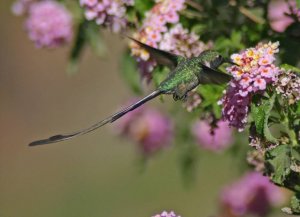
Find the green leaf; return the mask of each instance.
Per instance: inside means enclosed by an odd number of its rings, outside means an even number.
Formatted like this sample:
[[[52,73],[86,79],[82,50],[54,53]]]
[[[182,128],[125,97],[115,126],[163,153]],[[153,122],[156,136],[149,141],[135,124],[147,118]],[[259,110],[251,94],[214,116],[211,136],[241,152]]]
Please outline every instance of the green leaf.
[[[280,66],[280,67],[286,70],[291,70],[292,71],[300,74],[300,69],[296,67],[292,66],[288,64],[283,64],[281,65]]]
[[[253,102],[251,105],[251,109],[252,115],[254,120],[257,133],[260,133],[258,134],[263,135],[264,126],[265,116],[264,108],[261,106],[256,106]]]
[[[286,207],[282,209],[282,211],[288,214],[293,215],[300,215],[300,194],[298,193],[297,193],[293,196],[292,197],[290,203],[290,207]]]
[[[151,9],[154,3],[153,1],[149,0],[135,0],[134,2],[134,6],[135,8],[143,18],[145,16],[145,12],[146,12]]]
[[[191,30],[191,32],[193,32],[197,34],[197,35],[201,35],[203,31],[207,28],[206,25],[202,24],[196,24],[198,25],[194,25]]]
[[[300,8],[300,0],[296,0],[297,8]]]
[[[96,23],[92,22],[90,22],[88,26],[85,29],[85,31],[86,39],[94,52],[96,54],[101,57],[106,53],[106,49],[105,44],[104,44],[99,31],[99,27]]]
[[[122,75],[123,77],[130,87],[134,93],[139,94],[142,92],[141,86],[140,83],[140,77],[137,69],[137,65],[135,60],[130,55],[128,51],[127,53],[123,55],[122,62],[121,61],[122,71],[121,69]]]
[[[266,152],[265,157],[265,166],[267,174],[276,185],[282,186],[291,190],[294,192],[300,192],[300,169],[299,165],[300,161],[300,155],[299,150],[296,149],[287,144],[283,144],[285,145],[280,145],[273,149]],[[284,208],[284,211],[291,213],[291,208]]]
[[[238,31],[233,31],[231,34],[231,46],[234,48],[239,49],[239,50],[244,48],[244,46],[242,42],[242,33]]]
[[[291,198],[291,210],[293,214],[298,214],[299,216],[300,212],[300,195],[299,193],[295,195]]]
[[[86,40],[85,29],[87,25],[87,21],[82,21],[79,25],[77,30],[75,40],[73,46],[71,50],[69,63],[68,68],[68,73],[72,74],[76,72],[77,70],[78,61],[83,50],[86,44]]]
[[[244,48],[244,46],[242,42],[243,36],[242,38],[242,33],[238,31],[232,31],[230,38],[226,38],[222,36],[218,37],[215,42],[214,45],[214,49],[224,53],[231,53],[235,51],[240,50]]]
[[[289,146],[287,145],[280,145],[275,148],[266,152],[266,164],[267,172],[274,183],[278,184],[279,185],[284,186],[284,182],[287,178],[291,171],[290,167],[291,165],[291,160],[290,158],[291,154],[291,150]]]
[[[257,104],[253,103],[251,105],[252,118],[253,117],[257,133],[264,137],[266,140],[272,142],[276,143],[277,141],[275,137],[271,134],[269,127],[269,119],[271,112],[272,109],[274,105],[275,99],[276,94],[273,94],[269,99],[263,100],[262,101],[260,105],[255,105]]]
[[[101,39],[99,31],[99,26],[94,23],[93,21],[89,21],[83,20],[79,25],[77,31],[73,46],[71,51],[70,58],[70,62],[68,68],[68,72],[72,74],[76,72],[79,59],[84,49],[87,44],[91,46],[92,50],[99,56],[103,56],[105,52],[105,48],[104,44]]]
[[[197,88],[198,92],[201,96],[203,98],[203,102],[201,104],[201,108],[202,106],[205,110],[212,111],[216,118],[221,118],[221,108],[219,104],[217,103],[221,97],[223,93],[224,87],[220,85],[219,85],[205,84],[207,85],[202,85]]]
[[[265,105],[265,115],[264,124],[264,128],[263,132],[266,139],[267,140],[271,142],[277,143],[277,139],[271,134],[268,123],[272,108],[273,108],[275,100],[276,95],[274,93],[273,96],[269,99]]]

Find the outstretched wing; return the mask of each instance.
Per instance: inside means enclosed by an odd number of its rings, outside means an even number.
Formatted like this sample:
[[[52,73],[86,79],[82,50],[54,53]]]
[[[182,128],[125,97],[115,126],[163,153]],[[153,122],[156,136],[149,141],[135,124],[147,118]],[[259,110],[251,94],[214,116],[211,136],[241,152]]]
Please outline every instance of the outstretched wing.
[[[184,57],[173,54],[165,51],[154,48],[139,41],[131,37],[127,36],[130,39],[136,43],[145,50],[150,53],[151,57],[156,60],[158,64],[164,65],[169,67],[169,68],[173,69],[177,66],[179,62],[185,59]]]
[[[201,74],[200,79],[200,83],[203,84],[222,84],[227,83],[231,80],[232,76],[229,75],[215,69],[208,67],[203,64],[202,67],[203,71]]]

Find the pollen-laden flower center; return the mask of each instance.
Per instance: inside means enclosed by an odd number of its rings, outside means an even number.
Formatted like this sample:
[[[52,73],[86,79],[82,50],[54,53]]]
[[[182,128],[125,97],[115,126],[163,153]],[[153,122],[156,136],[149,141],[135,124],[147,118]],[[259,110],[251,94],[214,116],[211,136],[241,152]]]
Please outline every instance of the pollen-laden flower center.
[[[267,85],[276,82],[280,69],[273,64],[275,60],[274,54],[279,53],[279,42],[273,43],[270,42],[265,44],[260,43],[254,48],[249,48],[240,53],[231,55],[232,61],[238,65],[228,67],[227,70],[233,77],[228,89],[220,102],[224,106],[222,111],[224,119],[229,121],[230,125],[238,128],[242,131],[247,121],[247,116],[252,95],[255,93],[263,93],[267,87]]]

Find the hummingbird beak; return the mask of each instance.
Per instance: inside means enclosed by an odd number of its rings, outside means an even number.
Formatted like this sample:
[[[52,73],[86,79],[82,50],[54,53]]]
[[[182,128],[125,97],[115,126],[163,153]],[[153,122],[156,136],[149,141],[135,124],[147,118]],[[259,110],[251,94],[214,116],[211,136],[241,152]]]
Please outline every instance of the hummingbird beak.
[[[239,66],[239,65],[235,63],[229,58],[224,58],[224,63],[228,63],[234,65]]]

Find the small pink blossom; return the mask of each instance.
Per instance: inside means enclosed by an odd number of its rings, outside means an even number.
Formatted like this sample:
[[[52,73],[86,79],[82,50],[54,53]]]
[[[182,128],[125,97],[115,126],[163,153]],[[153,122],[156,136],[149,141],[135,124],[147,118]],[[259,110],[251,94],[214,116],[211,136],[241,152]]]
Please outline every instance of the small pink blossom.
[[[270,182],[268,178],[263,176],[257,172],[250,172],[245,174],[241,179],[224,188],[224,189],[221,195],[221,200],[223,207],[235,216],[242,216],[247,214],[251,214],[262,217],[265,216],[271,207],[272,206],[276,206],[284,202],[284,196],[280,189],[272,183]]]
[[[184,4],[185,0],[176,0],[178,1],[170,0],[158,0],[151,10],[146,13],[146,17],[140,30],[133,36],[138,40],[150,46],[157,47],[159,46],[159,42],[161,38],[160,35],[165,32],[167,32],[167,24],[177,23],[179,19],[179,15],[178,12],[184,8]],[[142,59],[144,61],[148,61],[150,57],[149,55],[142,55],[145,51],[135,44],[131,43],[130,45],[132,53],[135,56]],[[153,36],[159,36],[154,38]]]
[[[30,6],[29,15],[26,21],[26,29],[31,40],[34,41],[37,47],[45,47],[52,48],[60,46],[66,43],[70,42],[73,33],[72,28],[72,19],[71,15],[64,6],[54,1],[43,1],[34,3]]]
[[[165,18],[166,22],[171,23],[177,23],[179,20],[179,16],[176,12],[173,11],[169,12],[169,13],[165,15]]]
[[[122,117],[118,123],[117,128],[118,132],[137,143],[144,154],[148,155],[154,153],[158,151],[164,147],[169,146],[172,139],[173,133],[173,125],[170,120],[170,119],[165,116],[159,112],[153,109],[145,108],[140,108],[132,112],[131,112],[124,117]]]
[[[300,101],[300,77],[296,75],[296,73],[289,71],[282,70],[278,78],[274,84],[275,88],[276,86],[276,91],[278,94],[282,94],[283,98],[287,99],[289,104],[291,105],[296,103]]]
[[[266,55],[262,58],[260,58],[258,63],[262,66],[265,66],[270,64],[274,61],[273,60],[272,56],[268,55]]]
[[[271,67],[265,67],[263,66],[258,69],[262,77],[268,78],[272,78],[274,73]]]
[[[188,58],[197,56],[205,50],[209,49],[212,46],[209,44],[207,45],[200,41],[198,36],[195,33],[191,32],[187,31],[189,30],[183,28],[181,24],[176,24],[175,26],[171,28],[169,32],[164,33],[163,37],[159,45],[159,48],[166,51],[179,55],[183,56],[188,57]]]
[[[125,17],[127,8],[126,7],[134,4],[133,0],[122,0],[118,1],[112,0],[80,0],[80,5],[84,8],[85,12],[85,16],[87,20],[95,20],[95,22],[99,25],[103,25],[107,26],[114,32],[119,32],[124,28],[126,27],[127,22]]]
[[[264,79],[257,77],[259,78],[256,78],[254,82],[254,86],[261,90],[265,90],[266,88],[266,81]]]
[[[218,122],[216,128],[212,128],[206,121],[198,121],[193,125],[192,132],[200,146],[204,148],[209,150],[218,152],[223,150],[229,147],[233,142],[233,133],[227,122],[221,121]]]
[[[172,211],[170,212],[164,211],[160,214],[158,214],[151,217],[181,217],[177,215]]]
[[[243,77],[240,81],[240,83],[243,88],[247,88],[249,85],[251,81],[252,83],[252,79],[248,76]]]
[[[271,28],[278,32],[284,32],[287,27],[294,22],[294,20],[286,14],[288,14],[290,13],[289,4],[290,4],[295,7],[296,3],[294,0],[290,0],[286,1],[282,0],[277,0],[279,1],[270,1],[268,8],[268,18],[270,22]]]
[[[142,145],[142,149],[146,154],[150,154],[155,152],[164,147],[169,145],[171,141],[172,137],[172,125],[170,120],[161,114],[157,111],[153,110],[147,110],[144,114],[137,119],[131,127],[129,132],[134,140],[135,140]]]

